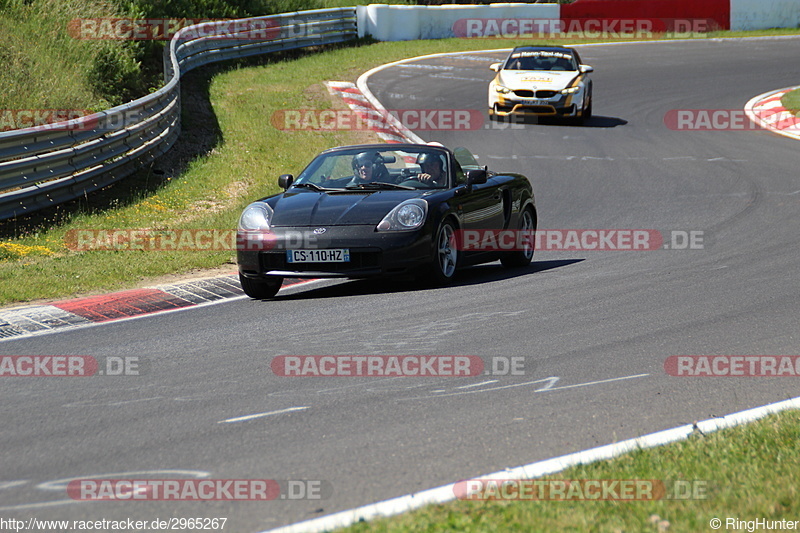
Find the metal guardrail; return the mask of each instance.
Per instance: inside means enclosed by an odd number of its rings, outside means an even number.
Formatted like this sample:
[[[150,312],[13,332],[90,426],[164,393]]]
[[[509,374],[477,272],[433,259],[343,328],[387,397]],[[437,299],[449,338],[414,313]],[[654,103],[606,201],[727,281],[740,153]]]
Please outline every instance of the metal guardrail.
[[[177,139],[180,131],[180,77],[191,69],[214,62],[285,50],[343,42],[357,37],[356,9],[350,7],[298,12],[230,21],[210,22],[187,27],[176,33],[165,50],[164,87],[149,95],[120,106],[72,120],[0,133],[0,220],[26,214],[84,196],[128,176],[169,149]]]

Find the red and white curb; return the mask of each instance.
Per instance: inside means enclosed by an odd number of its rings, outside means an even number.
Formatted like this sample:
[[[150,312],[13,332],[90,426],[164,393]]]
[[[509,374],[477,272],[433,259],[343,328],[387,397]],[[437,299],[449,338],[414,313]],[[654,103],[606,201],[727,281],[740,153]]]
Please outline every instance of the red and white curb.
[[[82,326],[199,305],[244,295],[236,275],[229,275],[149,288],[128,290],[109,294],[59,301],[46,305],[29,306],[0,311],[0,339],[17,338],[73,327]]]
[[[89,297],[58,301],[45,305],[25,306],[0,311],[0,341],[20,338],[73,328],[163,312],[216,303],[236,298],[247,298],[242,291],[237,274],[199,279],[174,284],[124,291]],[[286,279],[282,289],[308,282],[308,280]]]
[[[763,406],[654,433],[631,439],[513,468],[477,477],[489,479],[533,479],[562,471],[570,467],[611,459],[636,450],[650,448],[684,440],[696,432],[705,434],[755,421],[769,415],[789,409],[800,409],[800,397]],[[346,527],[358,522],[397,515],[432,504],[442,504],[456,499],[456,482],[424,491],[395,498],[291,525],[270,530],[262,533],[314,533],[331,531],[337,528]]]
[[[388,143],[420,143],[424,142],[389,113],[383,106],[368,99],[356,85],[350,82],[336,81],[329,81],[324,83],[330,94],[341,97],[352,110],[371,125],[371,129],[376,132],[379,137]]]
[[[787,110],[781,103],[781,98],[787,93],[800,87],[796,86],[773,91],[759,95],[751,99],[745,106],[745,110],[750,119],[760,126],[775,133],[800,140],[800,113],[793,113]]]

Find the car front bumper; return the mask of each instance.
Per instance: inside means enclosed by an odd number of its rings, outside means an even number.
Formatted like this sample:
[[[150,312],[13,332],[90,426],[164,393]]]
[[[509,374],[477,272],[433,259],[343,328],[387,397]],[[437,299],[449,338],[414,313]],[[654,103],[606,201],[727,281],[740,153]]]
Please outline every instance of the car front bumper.
[[[238,234],[237,259],[240,273],[247,278],[274,276],[305,278],[362,278],[380,276],[401,275],[409,273],[430,262],[432,251],[431,235],[423,229],[410,231],[377,232],[374,225],[355,225],[351,226],[328,227],[324,233],[315,235],[313,227],[275,228],[262,239],[252,232]],[[293,263],[288,261],[288,250],[323,250],[328,249],[349,249],[349,262],[311,262]]]
[[[583,94],[580,92],[573,95],[558,95],[552,98],[542,99],[523,98],[512,94],[505,95],[497,94],[490,104],[490,113],[500,116],[518,115],[539,116],[554,116],[577,117],[582,113],[582,102]]]

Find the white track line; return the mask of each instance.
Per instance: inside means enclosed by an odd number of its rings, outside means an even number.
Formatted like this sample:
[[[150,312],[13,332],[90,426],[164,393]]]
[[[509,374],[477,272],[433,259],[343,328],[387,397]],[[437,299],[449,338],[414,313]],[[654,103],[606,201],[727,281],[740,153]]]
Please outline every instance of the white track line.
[[[696,430],[704,434],[757,420],[765,416],[789,409],[800,409],[800,397],[796,398],[724,416],[653,433],[644,436],[586,450],[485,475],[478,478],[531,479],[559,472],[569,467],[613,458],[638,449],[645,449],[679,441],[687,438]],[[317,533],[351,525],[357,522],[396,515],[431,504],[441,504],[455,499],[455,483],[446,485],[416,493],[403,496],[283,527],[270,530],[263,533]]]
[[[310,406],[296,406],[298,407],[293,407],[275,411],[260,413],[222,420],[216,423],[234,423],[248,421],[255,419],[274,415],[281,414],[298,411],[305,410],[310,408]]]

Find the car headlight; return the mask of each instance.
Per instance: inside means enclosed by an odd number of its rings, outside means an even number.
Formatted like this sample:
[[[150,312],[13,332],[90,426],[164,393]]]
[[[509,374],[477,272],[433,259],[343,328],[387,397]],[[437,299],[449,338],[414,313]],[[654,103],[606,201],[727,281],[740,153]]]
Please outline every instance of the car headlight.
[[[424,200],[418,199],[410,199],[401,203],[391,210],[381,221],[377,226],[377,230],[382,231],[413,230],[418,228],[424,224],[427,214],[428,204]]]
[[[495,91],[502,94],[507,94],[512,92],[512,90],[504,86],[500,85],[495,85]]]
[[[565,95],[577,93],[581,88],[580,86],[576,86],[574,87],[570,87],[562,90],[561,93]]]
[[[269,230],[273,214],[273,210],[267,203],[257,202],[247,206],[241,215],[238,224],[238,229],[247,231],[256,230]]]

